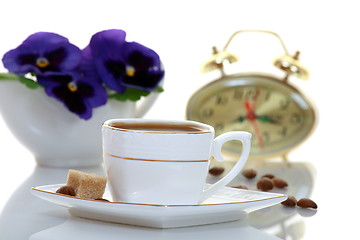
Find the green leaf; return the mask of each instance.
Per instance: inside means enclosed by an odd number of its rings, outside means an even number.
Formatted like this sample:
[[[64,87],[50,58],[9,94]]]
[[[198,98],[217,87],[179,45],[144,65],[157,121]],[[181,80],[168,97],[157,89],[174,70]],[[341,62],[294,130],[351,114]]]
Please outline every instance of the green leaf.
[[[157,93],[161,93],[165,91],[164,90],[161,86],[158,86],[153,92]]]
[[[109,95],[109,98],[111,98],[115,99],[119,101],[124,101],[128,100],[132,101],[136,101],[140,100],[142,96],[146,96],[150,94],[151,93],[142,90],[131,88],[127,88],[125,92],[120,94],[121,93],[111,93],[113,94]]]
[[[124,101],[128,100],[133,101],[137,101],[141,99],[141,97],[144,97],[148,96],[151,92],[146,91],[133,88],[127,88],[124,93],[112,93],[108,95],[109,99],[114,99],[120,101]],[[153,92],[160,93],[164,91],[165,90],[161,87],[156,88]]]
[[[28,87],[29,88],[34,89],[42,85],[36,82],[32,79],[21,76],[16,74],[10,73],[0,73],[0,80],[17,80]]]

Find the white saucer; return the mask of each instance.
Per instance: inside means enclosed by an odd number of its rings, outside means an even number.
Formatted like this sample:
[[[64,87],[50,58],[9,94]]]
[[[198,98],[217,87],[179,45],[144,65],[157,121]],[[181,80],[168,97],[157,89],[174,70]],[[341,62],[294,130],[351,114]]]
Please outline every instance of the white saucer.
[[[167,228],[182,227],[200,225],[224,222],[244,219],[247,215],[247,213],[270,206],[274,205],[286,200],[287,196],[283,194],[254,191],[225,187],[200,205],[159,205],[116,202],[104,202],[93,200],[87,200],[56,193],[56,190],[65,184],[51,185],[32,187],[32,193],[36,196],[43,199],[68,208],[70,213],[75,216],[92,219],[119,223],[158,228]],[[111,201],[111,195],[107,189],[103,197]]]

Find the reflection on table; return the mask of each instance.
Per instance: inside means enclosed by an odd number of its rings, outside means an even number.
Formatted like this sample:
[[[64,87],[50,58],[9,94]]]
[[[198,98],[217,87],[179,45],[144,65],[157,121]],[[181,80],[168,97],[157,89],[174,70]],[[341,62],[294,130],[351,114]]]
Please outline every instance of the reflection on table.
[[[237,221],[233,222],[216,224],[182,228],[162,229],[149,228],[126,225],[109,223],[90,220],[79,218],[70,217],[66,222],[55,227],[33,234],[30,238],[30,240],[52,240],[75,239],[96,239],[119,240],[124,239],[128,240],[137,239],[175,240],[192,239],[196,240],[203,239],[212,239],[216,240],[221,239],[252,239],[271,240],[280,239],[248,225],[243,221]]]
[[[254,168],[257,172],[257,178],[255,179],[249,180],[240,175],[231,182],[228,186],[246,186],[250,189],[256,189],[257,180],[262,176],[270,173],[287,181],[289,186],[285,189],[273,189],[272,191],[285,194],[290,196],[294,196],[298,200],[305,197],[310,197],[313,190],[315,179],[315,169],[310,163],[304,162],[270,161],[249,161],[245,167],[246,168]],[[254,227],[265,231],[284,239],[291,235],[290,239],[301,239],[301,237],[305,231],[305,226],[301,217],[309,217],[317,213],[315,209],[288,208],[281,205],[277,205],[250,213],[246,221],[250,225]],[[230,161],[224,163],[220,163],[225,169],[224,174],[231,169],[234,163]],[[207,181],[211,183],[215,182],[218,178],[209,175]],[[219,163],[213,161],[213,166],[217,166]]]
[[[239,221],[224,223],[183,228],[163,229],[157,229],[110,223],[74,217],[70,216],[66,208],[53,204],[33,196],[30,192],[32,186],[65,183],[68,169],[35,167],[33,173],[18,187],[5,206],[0,216],[0,239],[29,239],[33,240],[47,239],[98,239],[102,237],[109,239],[214,239],[240,239],[277,239],[290,235],[295,239],[299,239],[305,230],[301,221],[294,222],[293,219],[300,214],[306,215],[316,213],[313,211],[302,211],[298,209],[288,209],[280,205],[267,208],[249,214],[247,221]],[[314,182],[311,166],[304,163],[296,163],[289,165],[283,162],[254,162],[247,167],[255,167],[259,174],[270,172],[289,180],[289,188],[285,193],[299,198],[310,196]],[[104,175],[102,167],[95,168],[84,168],[80,170]],[[233,186],[243,184],[244,179],[240,176],[228,185]],[[208,182],[216,181],[214,177],[209,177]],[[249,181],[245,183],[250,187],[253,182]],[[227,167],[231,168],[231,163],[227,163]]]

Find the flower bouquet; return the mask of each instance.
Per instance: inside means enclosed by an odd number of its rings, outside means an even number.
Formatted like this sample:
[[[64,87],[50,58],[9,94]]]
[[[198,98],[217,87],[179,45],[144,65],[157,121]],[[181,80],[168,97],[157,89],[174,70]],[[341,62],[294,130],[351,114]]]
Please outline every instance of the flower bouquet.
[[[99,165],[102,161],[101,126],[104,121],[114,118],[142,117],[152,105],[162,90],[164,70],[158,54],[154,51],[138,43],[125,41],[125,32],[121,30],[105,30],[93,35],[88,46],[81,50],[76,46],[69,42],[67,38],[54,33],[40,32],[30,35],[21,45],[5,54],[2,60],[5,67],[10,72],[0,74],[0,112],[5,122],[16,138],[33,153],[38,164],[53,167],[79,167]]]
[[[158,53],[136,42],[125,42],[126,33],[122,30],[111,29],[99,32],[92,36],[89,45],[82,50],[70,43],[68,39],[58,34],[47,32],[38,32],[29,36],[21,45],[5,54],[2,60],[5,67],[10,73],[0,74],[0,79],[11,79],[18,80],[30,88],[44,87],[46,94],[56,99],[64,104],[68,110],[83,119],[90,119],[92,115],[92,109],[106,104],[108,99],[112,98],[121,101],[129,100],[136,101],[149,94],[153,91],[162,93],[163,89],[158,85],[165,75]]]

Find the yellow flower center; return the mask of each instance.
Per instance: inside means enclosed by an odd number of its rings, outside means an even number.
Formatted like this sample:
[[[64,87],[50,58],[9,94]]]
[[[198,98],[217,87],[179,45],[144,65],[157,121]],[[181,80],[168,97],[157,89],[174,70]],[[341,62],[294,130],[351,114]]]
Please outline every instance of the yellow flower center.
[[[70,91],[73,92],[77,91],[77,87],[76,83],[72,82],[70,82],[70,84],[69,82],[67,86]]]
[[[130,77],[133,77],[135,74],[135,68],[131,66],[127,66],[126,69],[126,75]]]
[[[49,63],[48,59],[47,59],[43,57],[39,57],[36,61],[36,65],[41,68],[44,68],[48,66],[49,64]]]

